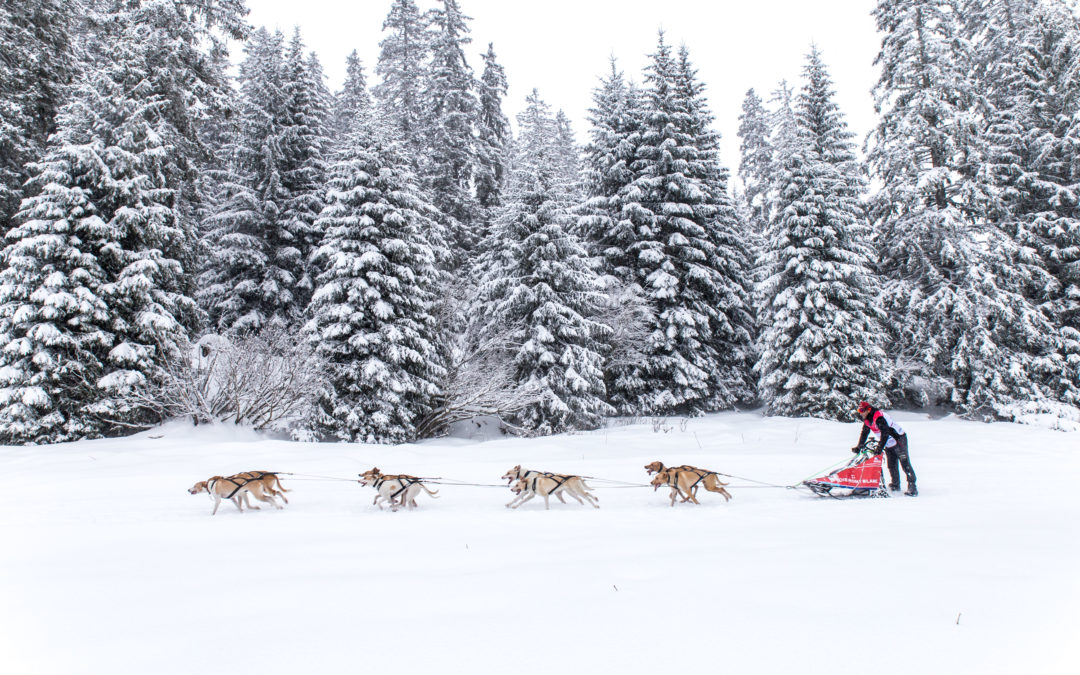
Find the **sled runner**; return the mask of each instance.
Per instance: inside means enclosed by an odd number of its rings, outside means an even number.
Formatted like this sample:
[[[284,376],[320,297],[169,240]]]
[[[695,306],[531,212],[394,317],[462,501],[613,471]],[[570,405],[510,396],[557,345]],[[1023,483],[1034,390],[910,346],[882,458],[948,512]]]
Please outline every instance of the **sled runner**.
[[[889,497],[889,493],[885,485],[883,475],[883,463],[884,453],[873,454],[877,441],[867,443],[846,465],[823,476],[803,481],[803,484],[817,495],[837,498],[858,497]]]

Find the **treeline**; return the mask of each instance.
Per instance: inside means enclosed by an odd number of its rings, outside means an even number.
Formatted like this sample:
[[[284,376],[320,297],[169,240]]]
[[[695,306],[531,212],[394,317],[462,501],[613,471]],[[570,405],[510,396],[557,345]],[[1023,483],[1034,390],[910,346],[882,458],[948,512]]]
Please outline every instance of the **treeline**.
[[[30,0],[4,4],[0,65],[0,222],[7,235],[0,261],[0,436],[8,443],[44,443],[123,433],[178,415],[285,429],[302,438],[394,443],[444,433],[451,424],[478,415],[497,415],[521,434],[596,428],[607,415],[689,415],[762,403],[770,414],[845,418],[856,400],[916,406],[940,405],[982,419],[1074,414],[1080,399],[1080,231],[1076,217],[1078,23],[1061,0],[882,0],[874,12],[883,38],[876,98],[880,118],[861,161],[833,93],[823,55],[811,48],[797,91],[783,82],[767,104],[751,89],[743,104],[738,187],[721,164],[712,113],[687,47],[672,49],[662,33],[641,77],[625,77],[614,60],[594,91],[587,142],[580,146],[567,118],[532,91],[513,132],[503,109],[508,80],[491,44],[479,51],[480,76],[470,66],[469,19],[454,0],[422,12],[413,0],[394,0],[386,17],[373,86],[354,51],[342,90],[330,92],[319,61],[301,39],[247,26],[242,0]],[[243,41],[244,56],[235,79],[227,75],[227,41]]]

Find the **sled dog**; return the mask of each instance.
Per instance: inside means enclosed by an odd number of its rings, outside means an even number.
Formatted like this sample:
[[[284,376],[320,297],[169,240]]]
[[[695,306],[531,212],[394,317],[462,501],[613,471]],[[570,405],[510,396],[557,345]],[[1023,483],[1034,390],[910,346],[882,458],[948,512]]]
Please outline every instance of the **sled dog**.
[[[408,509],[419,507],[415,499],[423,490],[433,498],[437,498],[438,491],[429,489],[418,477],[401,474],[397,475],[382,474],[376,466],[360,475],[359,482],[365,486],[371,485],[376,489],[377,493],[372,503],[383,509],[381,502],[386,502],[393,512],[403,505]]]
[[[260,507],[250,504],[249,495],[260,501],[272,504],[277,509],[283,508],[273,499],[278,490],[272,487],[267,491],[266,478],[275,475],[264,472],[245,472],[228,477],[214,476],[204,481],[199,481],[188,490],[190,494],[208,493],[215,503],[211,514],[215,516],[222,500],[229,499],[242,512],[245,506],[258,511]],[[266,474],[261,478],[254,478],[259,474]],[[284,490],[278,481],[277,486]],[[283,500],[285,495],[280,495]]]
[[[703,485],[708,491],[720,493],[728,502],[731,498],[731,494],[723,487],[729,484],[720,481],[717,473],[691,467],[677,467],[675,468],[665,468],[658,471],[651,482],[656,491],[662,486],[667,486],[671,488],[670,498],[672,507],[677,497],[683,496],[682,502],[691,501],[696,504],[700,504],[696,497],[698,486]]]
[[[558,474],[535,473],[533,476],[519,478],[510,489],[517,495],[506,507],[516,508],[538,495],[543,496],[546,510],[550,508],[549,499],[552,494],[559,496],[564,493],[570,496],[581,504],[587,502],[595,508],[599,508],[598,499],[589,492],[589,488],[581,477],[577,476]]]

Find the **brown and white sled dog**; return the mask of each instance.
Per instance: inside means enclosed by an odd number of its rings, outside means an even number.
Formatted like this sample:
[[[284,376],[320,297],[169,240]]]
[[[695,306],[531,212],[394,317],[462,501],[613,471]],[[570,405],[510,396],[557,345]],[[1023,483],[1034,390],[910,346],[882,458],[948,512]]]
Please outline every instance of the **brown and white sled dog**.
[[[377,491],[373,504],[383,509],[381,502],[386,502],[393,512],[403,505],[408,509],[419,507],[415,499],[423,490],[433,498],[437,498],[438,491],[429,489],[418,477],[401,474],[397,475],[382,474],[377,467],[373,468],[360,474],[360,483],[365,486],[372,485]]]
[[[547,475],[553,475],[546,472],[542,472],[534,470],[527,470],[522,468],[521,465],[517,465],[506,472],[501,479],[507,481],[512,490],[515,483],[521,479],[530,479],[536,476]],[[561,490],[554,494],[563,504],[567,503],[563,497]],[[516,498],[505,506],[509,507],[519,498]]]
[[[708,491],[720,493],[727,501],[731,499],[731,495],[724,487],[729,484],[719,481],[718,473],[687,466],[659,469],[651,482],[655,490],[662,486],[667,486],[671,488],[670,498],[672,507],[677,497],[683,496],[682,502],[691,501],[696,504],[700,504],[696,497],[699,486],[704,486]]]
[[[188,490],[190,494],[208,493],[215,504],[211,514],[215,516],[222,500],[229,499],[242,513],[245,505],[250,509],[260,510],[258,506],[251,505],[249,495],[260,501],[268,503],[279,509],[283,508],[274,499],[275,495],[281,497],[287,504],[287,500],[282,493],[286,491],[274,473],[257,471],[255,472],[245,472],[228,477],[214,476],[204,481],[199,481]]]
[[[520,478],[512,485],[511,489],[517,496],[505,506],[512,508],[516,508],[538,495],[543,496],[546,510],[550,508],[549,499],[552,494],[559,496],[564,493],[570,496],[581,504],[587,502],[595,508],[599,508],[598,499],[589,492],[589,488],[580,476],[534,472],[533,476]]]

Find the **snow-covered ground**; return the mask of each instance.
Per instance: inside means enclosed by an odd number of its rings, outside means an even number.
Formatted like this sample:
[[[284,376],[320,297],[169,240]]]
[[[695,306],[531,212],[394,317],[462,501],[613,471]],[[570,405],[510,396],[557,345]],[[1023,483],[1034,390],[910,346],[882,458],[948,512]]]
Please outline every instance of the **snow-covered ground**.
[[[766,673],[1080,673],[1080,497],[1080,434],[896,414],[909,433],[920,497],[837,501],[733,479],[731,503],[702,491],[702,506],[669,505],[664,489],[596,487],[602,509],[534,500],[515,511],[503,508],[513,495],[505,488],[440,485],[439,499],[420,496],[420,509],[393,513],[372,507],[373,490],[353,482],[285,477],[290,506],[242,513],[225,503],[214,518],[206,495],[190,496],[187,487],[211,475],[258,469],[349,479],[367,468],[492,485],[513,465],[644,484],[646,462],[688,463],[766,483],[792,484],[848,457],[858,425],[733,413],[708,416],[657,433],[649,423],[546,439],[451,440],[396,447],[275,442],[235,428],[197,429],[175,424],[130,438],[33,448],[0,448],[0,672],[14,675],[238,672],[279,673]]]

